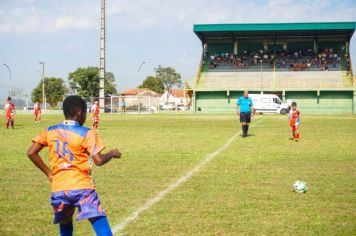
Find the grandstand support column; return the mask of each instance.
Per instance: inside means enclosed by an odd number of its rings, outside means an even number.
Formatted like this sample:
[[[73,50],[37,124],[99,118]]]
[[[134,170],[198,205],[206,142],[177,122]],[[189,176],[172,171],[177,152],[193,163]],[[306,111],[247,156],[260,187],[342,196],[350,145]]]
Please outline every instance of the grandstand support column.
[[[284,89],[282,92],[282,101],[285,102],[286,100],[286,93]]]
[[[353,93],[353,106],[352,113],[355,114],[356,114],[356,90],[354,90]]]
[[[317,54],[318,50],[318,39],[316,36],[314,39],[314,53]]]
[[[192,106],[193,104],[193,112],[196,113],[196,94],[194,89],[193,94],[192,104],[193,102]]]
[[[100,63],[99,82],[99,104],[101,112],[104,112],[105,99],[104,88],[105,68],[105,0],[101,0],[101,15],[100,34]]]
[[[238,51],[238,42],[236,39],[234,42],[234,54],[237,55]]]
[[[263,94],[263,84],[262,69],[262,62],[263,62],[261,58],[260,63],[260,84],[261,94]]]
[[[345,50],[346,48],[346,54],[349,54],[349,41],[346,41]]]

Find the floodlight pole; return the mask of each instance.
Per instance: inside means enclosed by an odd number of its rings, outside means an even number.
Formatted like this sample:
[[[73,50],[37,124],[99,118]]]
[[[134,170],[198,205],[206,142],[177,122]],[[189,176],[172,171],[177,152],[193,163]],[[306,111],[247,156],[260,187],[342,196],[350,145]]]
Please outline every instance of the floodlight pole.
[[[9,95],[11,98],[12,92],[12,82],[11,75],[11,71],[10,67],[6,64],[4,63],[3,65],[8,69],[10,81],[10,88]]]
[[[38,63],[42,65],[42,101],[44,110],[46,111],[46,105],[45,92],[45,88],[44,73],[44,67],[45,63],[40,61]]]
[[[105,0],[101,0],[101,14],[100,33],[100,63],[99,82],[99,104],[101,112],[104,112],[105,100],[104,86],[105,74]]]
[[[143,61],[140,65],[138,69],[138,73],[143,65],[144,64],[147,62]]]
[[[260,61],[260,75],[261,79],[260,77],[261,90],[261,94],[263,94],[263,85],[262,70],[262,58]]]

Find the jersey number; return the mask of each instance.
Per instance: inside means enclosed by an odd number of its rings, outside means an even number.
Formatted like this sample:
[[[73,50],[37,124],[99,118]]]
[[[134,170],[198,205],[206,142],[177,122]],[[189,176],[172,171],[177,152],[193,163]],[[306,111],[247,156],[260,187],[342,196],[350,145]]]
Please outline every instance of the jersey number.
[[[72,161],[73,161],[74,157],[71,151],[67,149],[68,143],[68,142],[64,141],[66,142],[61,142],[60,140],[56,140],[56,152],[59,156],[59,158],[65,158],[67,154],[70,156],[69,160]]]

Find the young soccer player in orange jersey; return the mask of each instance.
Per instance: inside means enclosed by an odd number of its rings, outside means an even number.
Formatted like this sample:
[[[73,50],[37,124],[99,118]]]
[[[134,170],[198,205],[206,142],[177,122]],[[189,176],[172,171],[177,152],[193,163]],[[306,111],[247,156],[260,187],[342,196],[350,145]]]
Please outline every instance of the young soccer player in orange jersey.
[[[77,220],[88,219],[97,235],[112,235],[111,229],[105,213],[100,203],[91,174],[92,165],[92,161],[99,166],[103,165],[113,158],[120,158],[121,154],[118,149],[114,149],[105,154],[101,154],[104,146],[96,132],[83,126],[85,122],[87,109],[86,103],[80,96],[68,96],[63,103],[63,109],[65,120],[63,123],[49,127],[32,140],[33,144],[28,151],[28,155],[31,160],[48,178],[51,182],[51,204],[54,210],[54,224],[60,224],[60,235],[73,235],[73,229],[72,219],[75,208],[78,208]],[[38,153],[46,146],[49,148],[50,168],[45,164]]]
[[[34,107],[34,112],[35,120],[36,124],[37,122],[41,122],[41,110],[40,103],[37,101]]]
[[[14,118],[15,106],[13,102],[12,101],[11,97],[8,97],[4,110],[5,110],[5,115],[6,121],[5,123],[7,130],[9,127],[10,124],[13,130],[14,128]]]
[[[94,129],[98,129],[99,117],[100,112],[100,108],[97,100],[96,102],[95,100],[94,104],[91,109],[92,119],[93,117],[93,123],[92,128]]]
[[[295,141],[299,141],[300,134],[299,132],[300,114],[299,110],[297,110],[297,104],[296,102],[292,102],[291,106],[292,108],[290,112],[289,118],[289,122],[292,130],[293,137]]]

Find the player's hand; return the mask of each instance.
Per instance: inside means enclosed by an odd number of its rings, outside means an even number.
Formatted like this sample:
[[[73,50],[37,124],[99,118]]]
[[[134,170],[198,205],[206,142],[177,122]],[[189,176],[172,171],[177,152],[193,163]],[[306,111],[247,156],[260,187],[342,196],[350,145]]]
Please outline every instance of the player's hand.
[[[112,158],[115,158],[117,159],[121,157],[121,154],[117,148],[115,149],[110,150],[110,154],[114,157]]]

